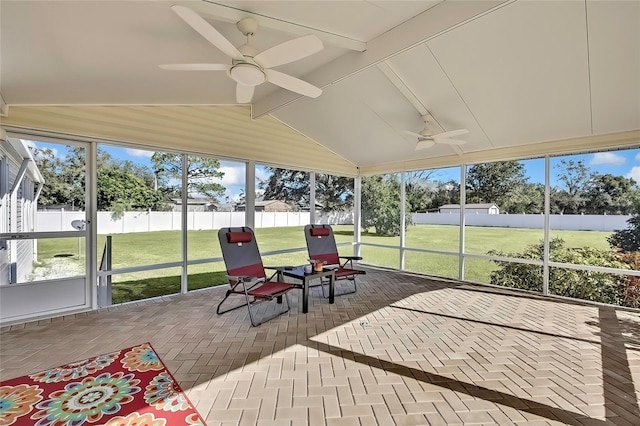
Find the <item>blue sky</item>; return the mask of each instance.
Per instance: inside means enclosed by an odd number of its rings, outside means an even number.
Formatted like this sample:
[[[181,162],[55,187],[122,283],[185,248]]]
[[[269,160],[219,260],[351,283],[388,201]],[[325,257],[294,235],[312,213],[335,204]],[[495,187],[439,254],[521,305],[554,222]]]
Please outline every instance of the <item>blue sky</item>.
[[[609,152],[552,157],[550,161],[551,171],[551,186],[556,186],[558,181],[557,176],[558,172],[555,167],[562,159],[578,161],[583,161],[585,165],[589,168],[591,172],[596,172],[600,174],[611,174],[615,176],[623,176],[633,178],[636,182],[640,183],[640,149],[630,149],[632,150],[613,151]],[[525,172],[529,179],[529,183],[540,183],[544,184],[544,159],[525,160],[520,162],[525,166]],[[438,169],[434,177],[436,180],[447,180],[452,179],[457,182],[460,178],[460,172],[458,167],[452,168]]]
[[[554,166],[562,159],[582,160],[591,171],[601,174],[609,174],[634,178],[636,182],[640,182],[640,149],[627,150],[556,157],[551,158],[551,185],[555,186],[557,182],[557,172]],[[225,161],[220,161],[221,169],[225,174],[224,178],[216,181],[227,187],[226,196],[235,201],[244,190],[245,178],[245,164],[241,162]],[[116,159],[127,160],[140,165],[151,167],[150,158],[154,151],[126,148],[101,144],[100,148],[105,150]],[[522,160],[530,183],[544,183],[544,159]],[[450,180],[459,181],[460,172],[458,167],[438,169],[431,179],[436,180]],[[50,148],[59,156],[64,156],[66,151],[64,145],[28,141],[28,145],[35,145],[40,148]],[[264,166],[256,166],[256,175],[257,179],[265,179],[268,175]]]

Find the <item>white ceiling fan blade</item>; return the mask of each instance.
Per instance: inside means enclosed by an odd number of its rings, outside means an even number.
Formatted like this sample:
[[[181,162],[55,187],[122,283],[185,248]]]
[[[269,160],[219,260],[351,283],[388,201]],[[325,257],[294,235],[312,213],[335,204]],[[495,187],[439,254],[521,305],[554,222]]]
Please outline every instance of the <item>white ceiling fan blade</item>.
[[[238,103],[250,103],[254,94],[255,86],[246,86],[238,83],[236,89],[236,99]]]
[[[469,133],[470,132],[466,129],[457,129],[459,130],[454,130],[441,133],[431,136],[435,139],[444,139],[453,137]]]
[[[159,65],[160,68],[165,70],[186,71],[225,71],[229,69],[229,66],[225,64],[202,64],[194,63],[192,64],[165,64]]]
[[[418,138],[419,139],[424,137],[418,133],[413,132],[406,130],[402,132],[403,133],[414,138]]]
[[[196,31],[226,55],[234,59],[243,59],[244,57],[241,52],[210,24],[194,11],[186,7],[178,5],[174,5],[170,8],[181,18]]]
[[[309,97],[316,98],[322,93],[321,89],[311,84],[292,76],[270,69],[265,69],[264,71],[269,81],[274,84],[286,89]]]
[[[466,141],[453,139],[447,139],[435,139],[435,141],[436,143],[452,145],[461,145],[466,144]]]
[[[419,140],[416,145],[415,151],[427,148],[429,148],[435,145],[435,144],[436,143],[431,140]]]
[[[311,55],[323,49],[323,45],[320,39],[313,35],[308,35],[287,41],[268,49],[254,57],[255,61],[264,68],[270,68],[296,61]]]

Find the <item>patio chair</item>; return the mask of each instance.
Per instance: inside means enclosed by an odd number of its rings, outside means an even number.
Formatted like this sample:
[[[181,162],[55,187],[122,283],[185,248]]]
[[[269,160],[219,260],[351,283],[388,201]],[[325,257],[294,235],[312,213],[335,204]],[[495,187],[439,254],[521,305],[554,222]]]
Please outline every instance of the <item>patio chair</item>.
[[[367,274],[365,270],[354,269],[353,264],[353,260],[362,260],[362,257],[356,256],[339,256],[333,230],[330,225],[306,225],[304,231],[310,261],[320,261],[324,262],[326,268],[335,268],[335,280],[349,280],[353,282],[353,290],[344,292],[335,296],[354,293],[357,291],[357,283],[356,279],[357,275]]]
[[[225,264],[230,287],[222,301],[218,304],[217,311],[218,315],[247,306],[252,326],[257,326],[265,322],[289,311],[290,305],[287,293],[295,288],[293,284],[272,280],[273,278],[282,276],[277,271],[271,277],[267,278],[253,230],[248,227],[226,227],[219,230],[218,236]],[[286,309],[264,318],[257,320],[251,306],[261,302],[277,299],[278,304],[282,304],[283,295],[286,302]],[[239,295],[245,300],[242,304],[222,310],[223,305],[231,295]]]

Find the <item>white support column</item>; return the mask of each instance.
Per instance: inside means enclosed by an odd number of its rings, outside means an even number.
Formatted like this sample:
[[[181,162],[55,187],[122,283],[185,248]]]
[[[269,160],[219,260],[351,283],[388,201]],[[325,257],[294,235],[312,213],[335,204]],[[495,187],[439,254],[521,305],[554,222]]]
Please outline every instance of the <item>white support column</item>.
[[[255,161],[249,160],[246,165],[245,199],[245,225],[255,230],[255,168],[256,166]]]
[[[460,203],[459,234],[459,279],[464,281],[465,277],[464,273],[465,269],[465,259],[464,255],[465,249],[465,239],[466,235],[465,231],[466,189],[466,164],[460,164],[460,198],[459,203]]]
[[[404,171],[400,173],[400,229],[399,266],[400,271],[405,269],[405,237],[406,215],[406,198],[405,177],[405,173]]]
[[[360,247],[361,239],[361,177],[359,176],[354,178],[354,242],[354,250],[353,252],[354,256],[361,256],[361,251]]]
[[[312,224],[316,224],[316,210],[315,206],[316,194],[316,185],[315,172],[311,171],[310,176],[309,184],[310,190],[309,200],[310,222]]]
[[[181,214],[182,255],[181,294],[186,294],[188,291],[188,234],[188,195],[188,155],[184,153],[181,157],[182,161],[182,182],[181,201],[182,205]]]
[[[549,247],[550,241],[550,158],[547,154],[545,157],[545,181],[544,204],[544,234],[543,269],[543,295],[549,295],[549,261],[550,251]]]
[[[85,180],[86,184],[85,189],[85,203],[86,207],[85,212],[86,228],[86,273],[90,288],[90,296],[92,309],[98,309],[98,278],[97,274],[98,264],[97,230],[98,226],[97,217],[97,154],[98,148],[97,143],[90,143],[88,147],[88,153],[85,149],[85,157],[86,171]]]

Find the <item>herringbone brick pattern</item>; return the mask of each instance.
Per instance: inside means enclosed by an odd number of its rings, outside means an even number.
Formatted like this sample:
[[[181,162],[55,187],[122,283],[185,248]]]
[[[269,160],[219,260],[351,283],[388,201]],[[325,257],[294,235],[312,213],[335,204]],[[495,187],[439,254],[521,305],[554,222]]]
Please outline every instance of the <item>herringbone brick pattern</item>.
[[[225,292],[220,288],[110,309],[3,328],[0,335],[0,378],[7,379],[149,340],[210,425],[350,425],[509,424],[640,425],[640,314],[538,297],[527,297],[515,292],[435,280],[403,273],[370,270],[355,294],[337,297],[334,306],[322,298],[319,287],[312,290],[308,315],[301,314],[299,294],[292,294],[292,311],[256,328],[250,326],[246,308],[218,316],[214,308]],[[280,306],[265,303],[258,306],[260,314],[271,313]]]

